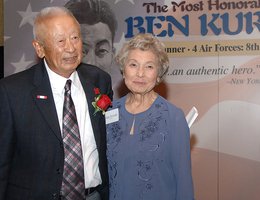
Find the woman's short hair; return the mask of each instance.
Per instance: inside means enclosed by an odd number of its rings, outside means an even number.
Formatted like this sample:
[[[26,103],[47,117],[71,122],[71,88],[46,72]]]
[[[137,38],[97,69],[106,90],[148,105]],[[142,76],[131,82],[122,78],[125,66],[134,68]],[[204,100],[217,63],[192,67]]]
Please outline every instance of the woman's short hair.
[[[117,62],[120,66],[120,70],[123,75],[126,60],[129,54],[129,51],[136,49],[139,49],[145,51],[149,51],[147,50],[153,51],[158,58],[159,68],[158,76],[160,80],[159,82],[161,82],[169,68],[169,59],[167,54],[165,51],[165,47],[163,43],[159,41],[156,37],[151,34],[145,33],[146,34],[142,33],[138,34],[133,38],[129,41],[123,45],[122,49],[121,49],[116,57]]]

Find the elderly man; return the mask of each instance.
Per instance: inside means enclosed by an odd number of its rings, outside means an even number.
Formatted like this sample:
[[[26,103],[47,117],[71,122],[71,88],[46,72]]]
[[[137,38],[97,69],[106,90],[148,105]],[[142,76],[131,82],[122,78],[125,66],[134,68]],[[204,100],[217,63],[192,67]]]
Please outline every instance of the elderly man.
[[[0,144],[1,148],[0,155],[0,199],[11,200],[45,200],[54,199],[81,200],[108,199],[108,179],[106,153],[106,139],[105,118],[101,111],[94,114],[97,108],[92,105],[98,94],[106,94],[112,101],[111,77],[106,73],[93,65],[82,64],[82,39],[79,24],[70,11],[63,7],[50,7],[42,10],[36,17],[34,25],[34,35],[33,46],[41,61],[29,69],[0,80]]]

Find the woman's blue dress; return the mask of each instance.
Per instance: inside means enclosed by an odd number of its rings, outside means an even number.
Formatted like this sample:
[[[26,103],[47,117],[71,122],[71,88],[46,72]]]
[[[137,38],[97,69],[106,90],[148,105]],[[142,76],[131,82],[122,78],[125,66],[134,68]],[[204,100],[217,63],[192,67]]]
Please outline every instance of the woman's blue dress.
[[[119,113],[119,121],[107,124],[107,152],[109,173],[110,189],[110,200],[194,200],[192,177],[191,173],[190,142],[189,129],[183,113],[180,109],[170,103],[159,95],[150,108],[144,112],[134,115],[128,112],[125,108],[126,95],[120,99],[113,102],[113,107],[109,110],[118,109]],[[134,120],[133,134],[130,133],[133,123]]]

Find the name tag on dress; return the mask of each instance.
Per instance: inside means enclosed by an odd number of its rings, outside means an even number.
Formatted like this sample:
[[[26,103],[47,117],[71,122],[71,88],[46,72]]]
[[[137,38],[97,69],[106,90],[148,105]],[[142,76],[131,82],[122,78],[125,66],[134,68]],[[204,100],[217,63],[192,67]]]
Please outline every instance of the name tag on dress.
[[[116,109],[110,110],[105,113],[105,116],[106,124],[108,124],[119,121],[119,111],[117,107]]]

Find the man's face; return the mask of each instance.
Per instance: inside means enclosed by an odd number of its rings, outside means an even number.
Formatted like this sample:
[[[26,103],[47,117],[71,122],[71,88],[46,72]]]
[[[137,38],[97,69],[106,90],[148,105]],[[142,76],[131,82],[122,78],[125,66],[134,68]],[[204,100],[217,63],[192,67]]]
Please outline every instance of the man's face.
[[[34,41],[33,43],[37,53],[40,58],[45,57],[47,63],[51,70],[60,75],[64,77],[69,77],[71,74],[77,67],[80,63],[82,58],[82,42],[80,32],[80,28],[75,19],[70,16],[62,14],[64,15],[61,15],[45,19],[46,21],[45,28],[41,31],[44,33],[42,37],[42,41]]]
[[[82,62],[85,63],[94,65],[110,73],[111,69],[110,71],[111,66],[114,56],[112,40],[112,35],[109,28],[106,24],[100,22],[98,23],[93,25],[81,24],[81,31],[83,43],[83,58]]]

